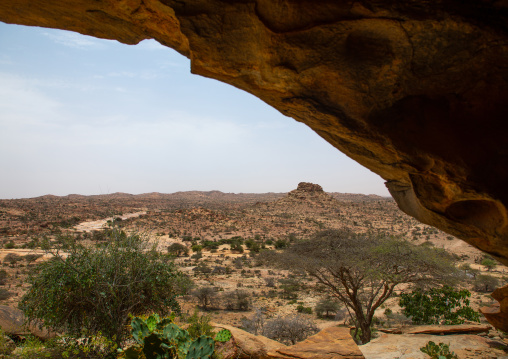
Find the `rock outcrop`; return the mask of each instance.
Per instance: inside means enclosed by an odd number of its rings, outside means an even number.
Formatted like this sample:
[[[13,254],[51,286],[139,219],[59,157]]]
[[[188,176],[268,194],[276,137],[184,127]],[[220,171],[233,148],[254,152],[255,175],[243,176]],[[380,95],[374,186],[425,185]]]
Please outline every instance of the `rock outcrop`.
[[[506,332],[508,332],[508,285],[504,286],[504,287],[496,289],[491,295],[494,299],[498,301],[497,305],[490,307],[484,307],[480,308],[480,310],[491,324],[492,324],[497,328]]]
[[[225,350],[218,348],[224,358],[247,359],[269,359],[268,352],[284,347],[285,345],[265,337],[259,335],[255,335],[229,325],[217,324],[213,323],[212,325],[217,328],[230,330],[232,337],[231,343],[225,343],[233,346]]]
[[[470,324],[462,324],[460,325],[437,325],[415,326],[411,327],[407,330],[403,330],[402,333],[407,334],[427,334],[438,335],[461,334],[472,334],[485,333],[489,331],[492,327],[490,325]]]
[[[291,346],[278,349],[268,353],[269,358],[278,359],[309,359],[313,358],[328,359],[359,359],[364,358],[362,353],[350,335],[348,328],[340,327],[329,327],[312,336],[301,342]]]
[[[0,20],[9,23],[59,28],[133,44],[150,37],[190,58],[193,73],[223,81],[255,95],[287,116],[305,123],[335,147],[384,178],[391,193],[402,210],[423,222],[447,231],[508,264],[508,143],[506,139],[508,111],[508,5],[507,1],[481,0],[392,1],[280,0],[85,0],[41,1],[18,0],[0,2]]]
[[[467,359],[493,359],[505,357],[505,353],[503,349],[506,346],[500,342],[479,336],[467,334],[463,335],[453,335],[439,336],[424,334],[405,334],[399,335],[387,334],[383,334],[367,344],[361,346],[361,349],[366,358],[373,359],[391,359],[395,358],[404,359],[427,359],[430,357],[419,350],[430,341],[448,344],[451,351],[458,355],[458,358]]]
[[[340,327],[330,327],[325,329],[301,342],[291,346],[286,346],[280,343],[265,337],[258,335],[254,335],[232,326],[212,323],[214,327],[222,329],[222,328],[230,330],[232,334],[232,348],[227,351],[220,352],[224,358],[276,359],[293,358],[298,358],[305,359],[309,358],[334,359],[357,359],[364,358],[360,350],[350,335],[348,328]]]

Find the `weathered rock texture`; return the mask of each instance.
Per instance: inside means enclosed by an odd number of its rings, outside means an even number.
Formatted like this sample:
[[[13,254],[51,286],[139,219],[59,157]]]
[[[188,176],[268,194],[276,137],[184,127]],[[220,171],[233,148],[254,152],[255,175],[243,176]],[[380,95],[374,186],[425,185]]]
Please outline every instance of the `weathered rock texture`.
[[[133,44],[150,37],[190,58],[192,72],[228,83],[253,94],[288,116],[305,123],[338,149],[384,178],[390,191],[402,210],[422,221],[451,233],[508,264],[508,143],[506,139],[508,111],[508,2],[500,0],[361,0],[357,1],[321,0],[74,0],[49,1],[14,0],[0,2],[0,20],[5,22],[59,28]]]
[[[269,358],[278,359],[309,359],[313,358],[328,359],[362,359],[364,356],[350,335],[348,328],[340,327],[329,327],[299,343],[288,347],[283,347],[268,353]]]
[[[425,346],[429,341],[433,341],[437,344],[442,343],[448,344],[451,351],[455,352],[460,359],[490,359],[503,358],[506,354],[502,349],[506,346],[501,342],[475,335],[466,334],[464,335],[446,335],[406,334],[399,335],[387,334],[382,334],[377,338],[366,344],[361,346],[361,350],[367,359],[391,359],[395,358],[404,359],[427,359],[430,357],[419,350]]]
[[[214,327],[222,329],[228,329],[232,335],[232,340],[227,343],[227,345],[231,344],[232,348],[227,351],[222,351],[221,353],[224,358],[247,359],[269,359],[268,352],[284,347],[285,345],[260,335],[255,335],[229,325],[227,325],[212,323]]]
[[[497,328],[506,332],[508,332],[508,285],[497,289],[490,295],[499,302],[497,305],[490,307],[484,307],[479,310],[484,314],[488,321],[494,325]]]

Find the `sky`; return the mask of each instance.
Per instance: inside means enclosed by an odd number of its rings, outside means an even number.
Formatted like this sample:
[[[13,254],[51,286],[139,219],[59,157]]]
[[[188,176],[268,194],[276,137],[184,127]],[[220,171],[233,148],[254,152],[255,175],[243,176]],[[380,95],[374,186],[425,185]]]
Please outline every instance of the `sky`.
[[[60,30],[4,24],[0,22],[0,199],[35,197],[48,194],[58,195],[77,194],[89,195],[122,192],[135,194],[153,192],[169,193],[193,190],[244,193],[287,192],[294,189],[302,181],[320,184],[327,192],[360,193],[390,196],[382,179],[338,151],[305,125],[283,115],[252,95],[218,81],[191,74],[189,60],[171,49],[164,47],[151,39],[134,46]]]

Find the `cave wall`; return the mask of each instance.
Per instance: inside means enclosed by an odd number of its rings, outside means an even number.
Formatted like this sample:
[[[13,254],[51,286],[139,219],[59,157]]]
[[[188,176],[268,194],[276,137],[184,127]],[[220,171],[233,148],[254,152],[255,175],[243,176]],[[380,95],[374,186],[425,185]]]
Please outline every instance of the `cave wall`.
[[[402,210],[423,222],[437,227],[462,239],[508,264],[508,142],[505,138],[508,126],[508,2],[491,0],[375,1],[305,0],[50,0],[0,2],[0,22],[65,29],[129,44],[152,38],[190,58],[193,73],[223,81],[253,94],[286,115],[305,123],[333,146],[384,178],[388,188]]]

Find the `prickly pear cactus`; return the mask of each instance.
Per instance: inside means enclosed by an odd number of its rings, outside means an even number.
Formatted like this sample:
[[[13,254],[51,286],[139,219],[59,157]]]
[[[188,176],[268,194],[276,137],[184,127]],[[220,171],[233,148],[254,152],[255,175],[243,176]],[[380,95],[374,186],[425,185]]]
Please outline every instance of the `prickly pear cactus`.
[[[215,341],[220,342],[226,342],[230,340],[232,336],[232,335],[230,331],[226,329],[223,329],[217,333],[214,339]]]
[[[201,336],[191,343],[185,359],[209,359],[213,353],[215,344],[213,338],[205,336]]]
[[[141,359],[142,357],[141,352],[142,352],[141,348],[131,347],[125,350],[119,350],[119,354],[118,358],[127,359]]]
[[[224,329],[215,335],[215,340],[205,335],[193,340],[188,332],[172,323],[172,319],[162,319],[157,315],[152,315],[145,321],[136,317],[131,321],[132,335],[138,344],[125,350],[119,349],[119,358],[132,359],[169,359],[173,358],[184,359],[209,359],[213,353],[215,348],[215,341],[225,342],[231,339],[231,331]]]
[[[155,313],[156,314],[152,314],[148,319],[147,317],[146,324],[150,332],[152,332],[156,329],[157,325],[160,321],[160,319],[159,315]]]
[[[132,335],[138,344],[142,344],[145,337],[147,337],[150,333],[150,331],[146,323],[141,319],[137,317],[136,317],[132,320],[131,324],[132,330]]]
[[[167,358],[166,353],[168,352],[160,345],[164,343],[163,342],[160,337],[157,333],[153,333],[144,339],[143,353],[147,359],[160,359]]]

